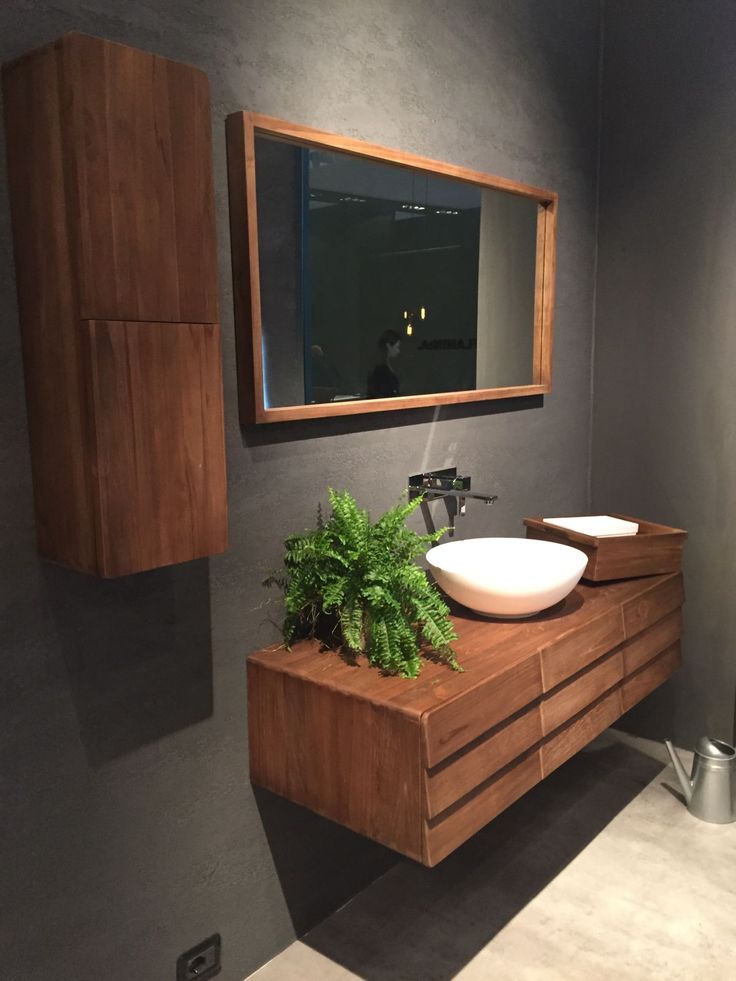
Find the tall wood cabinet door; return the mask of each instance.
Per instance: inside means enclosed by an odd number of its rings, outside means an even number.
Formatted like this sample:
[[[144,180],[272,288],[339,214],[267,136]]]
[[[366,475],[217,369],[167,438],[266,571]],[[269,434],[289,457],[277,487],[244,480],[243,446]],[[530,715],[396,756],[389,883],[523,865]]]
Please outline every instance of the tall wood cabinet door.
[[[208,77],[198,70],[133,48],[81,34],[69,34],[60,41],[61,67],[67,94],[65,119],[70,205],[76,217],[81,319],[131,320],[203,323],[218,322],[216,254]]]
[[[8,165],[8,187],[12,216],[16,279],[20,319],[38,547],[42,556],[90,573],[96,569],[94,520],[84,448],[86,437],[85,418],[80,406],[84,399],[84,381],[80,367],[80,341],[77,310],[76,267],[70,244],[69,214],[64,187],[65,138],[61,121],[62,92],[57,59],[57,46],[52,44],[3,68],[3,103]],[[9,330],[12,314],[5,311]]]
[[[82,323],[92,443],[90,456],[97,503],[97,547],[99,571],[103,576],[118,576],[224,551],[227,543],[227,519],[220,341],[219,325],[88,321]]]

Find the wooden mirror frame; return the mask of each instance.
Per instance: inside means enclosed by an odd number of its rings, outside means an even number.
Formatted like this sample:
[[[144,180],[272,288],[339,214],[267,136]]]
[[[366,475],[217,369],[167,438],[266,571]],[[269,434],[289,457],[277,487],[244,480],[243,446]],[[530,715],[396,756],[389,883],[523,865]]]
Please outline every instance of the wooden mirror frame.
[[[337,416],[548,394],[551,390],[552,352],[556,251],[557,193],[355,139],[325,132],[244,110],[229,115],[226,121],[230,221],[240,423],[244,425]],[[344,152],[531,198],[538,202],[533,358],[533,383],[508,387],[298,405],[267,408],[264,403],[261,308],[255,170],[255,134],[273,137],[304,145]]]

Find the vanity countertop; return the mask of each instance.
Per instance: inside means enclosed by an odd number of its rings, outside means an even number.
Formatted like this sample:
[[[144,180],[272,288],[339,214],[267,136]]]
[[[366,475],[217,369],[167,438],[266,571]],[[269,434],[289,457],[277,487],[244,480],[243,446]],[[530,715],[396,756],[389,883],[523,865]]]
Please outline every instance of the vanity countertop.
[[[418,679],[386,676],[359,657],[354,663],[313,640],[296,642],[292,650],[269,648],[248,657],[251,776],[253,781],[433,866],[487,821],[589,741],[678,668],[683,587],[680,573],[593,585],[581,584],[557,607],[525,620],[491,620],[454,606],[453,621],[459,638],[454,645],[464,672],[454,672],[444,664],[425,659]]]

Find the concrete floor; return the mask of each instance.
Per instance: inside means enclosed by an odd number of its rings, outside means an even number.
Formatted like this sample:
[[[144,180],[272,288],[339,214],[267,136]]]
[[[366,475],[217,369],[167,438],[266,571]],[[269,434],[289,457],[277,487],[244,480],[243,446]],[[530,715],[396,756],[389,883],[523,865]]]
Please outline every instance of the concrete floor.
[[[250,977],[263,981],[446,981],[456,978],[466,981],[578,981],[631,981],[687,979],[691,981],[728,981],[736,976],[736,825],[709,825],[692,818],[674,792],[677,781],[661,746],[610,731],[568,762],[432,871],[405,859],[325,921]]]

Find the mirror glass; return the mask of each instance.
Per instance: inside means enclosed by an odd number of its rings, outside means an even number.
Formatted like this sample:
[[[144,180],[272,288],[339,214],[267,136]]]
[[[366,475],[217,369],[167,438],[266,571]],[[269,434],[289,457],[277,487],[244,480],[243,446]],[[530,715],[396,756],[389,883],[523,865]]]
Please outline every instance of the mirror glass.
[[[533,385],[534,381],[538,222],[543,206],[532,197],[345,152],[302,144],[255,132],[255,178],[263,372],[263,405],[271,408]]]

